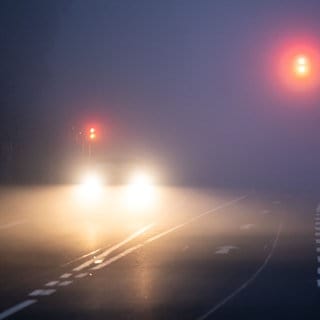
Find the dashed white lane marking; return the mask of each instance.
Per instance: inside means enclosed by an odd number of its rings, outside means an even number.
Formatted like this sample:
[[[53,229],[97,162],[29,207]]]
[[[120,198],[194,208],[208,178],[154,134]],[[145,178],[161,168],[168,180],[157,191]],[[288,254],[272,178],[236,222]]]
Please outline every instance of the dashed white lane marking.
[[[48,296],[54,293],[55,291],[56,293],[56,289],[37,289],[35,290],[30,293],[29,292],[29,296]]]
[[[320,287],[320,280],[317,280],[317,286]]]
[[[320,263],[320,256],[317,256],[317,262]]]
[[[87,276],[89,274],[86,272],[82,273],[80,273],[76,275],[75,274],[75,278],[82,278]]]
[[[88,267],[93,264],[95,259],[102,259],[106,257],[116,250],[122,246],[126,244],[135,238],[139,236],[152,227],[155,224],[150,224],[140,229],[122,241],[117,244],[112,246],[96,257],[95,258],[85,262],[78,266],[72,270],[77,272],[83,270],[83,269]]]
[[[223,208],[230,206],[237,202],[242,200],[248,197],[248,194],[223,204],[217,207],[204,212],[195,217],[190,219],[186,222],[179,225],[159,234],[156,236],[148,239],[141,244],[135,246],[128,249],[114,257],[105,262],[94,267],[91,269],[97,270],[108,265],[117,260],[142,247],[146,244],[154,241],[164,236],[197,220],[204,216],[212,213]],[[38,301],[36,300],[27,300],[1,313],[0,314],[0,320],[5,318]],[[46,296],[50,295],[56,291],[56,289],[36,289],[29,294],[29,296]],[[82,278],[88,275],[93,275],[90,273],[84,272],[79,274],[75,275],[75,278]],[[125,243],[123,241],[113,247],[117,246],[118,248]],[[90,260],[88,264],[86,263],[85,267],[92,265],[92,260]],[[104,252],[106,256],[106,252],[110,251],[111,248]],[[143,229],[149,228],[151,225],[144,228]],[[130,237],[133,239],[135,234]],[[81,267],[85,264],[80,265]],[[126,243],[128,242],[128,237]],[[111,250],[114,251],[115,249]]]
[[[320,252],[320,247],[317,247],[316,250],[316,252]]]
[[[317,270],[317,274],[320,274],[320,267],[318,267]]]
[[[67,281],[63,281],[58,284],[60,286],[64,286],[62,287],[70,285],[73,281],[71,280],[65,280]]]
[[[320,239],[315,239],[316,243],[316,244],[320,244]]]
[[[316,209],[316,212],[319,213],[320,213],[320,203],[319,203]]]
[[[315,236],[318,237],[320,237],[320,232],[315,232]]]
[[[65,279],[66,279],[72,276],[72,273],[64,273],[66,274],[62,274],[60,277],[60,278]]]
[[[252,224],[247,224],[240,226],[240,229],[243,230],[247,230],[251,229],[256,225]]]
[[[32,305],[33,304],[37,302],[37,300],[33,299],[28,299],[0,313],[0,320],[2,320],[18,312],[27,307]]]
[[[94,260],[94,264],[99,264],[103,262],[103,259],[99,259],[95,258]]]
[[[0,230],[9,229],[13,227],[15,227],[19,225],[23,224],[27,222],[27,220],[23,219],[21,220],[19,220],[4,224],[0,225]]]
[[[57,285],[59,282],[60,281],[51,281],[47,283],[44,285],[50,287]]]
[[[277,233],[274,240],[272,244],[272,247],[268,255],[261,266],[258,269],[249,279],[238,288],[234,291],[228,296],[204,314],[197,319],[198,320],[203,320],[207,318],[237,295],[243,290],[251,283],[255,280],[264,269],[272,257],[278,242],[282,228],[282,222],[278,227]]]
[[[238,248],[232,245],[224,245],[226,246],[222,246],[217,249],[215,253],[216,254],[229,254],[231,250],[238,249]]]

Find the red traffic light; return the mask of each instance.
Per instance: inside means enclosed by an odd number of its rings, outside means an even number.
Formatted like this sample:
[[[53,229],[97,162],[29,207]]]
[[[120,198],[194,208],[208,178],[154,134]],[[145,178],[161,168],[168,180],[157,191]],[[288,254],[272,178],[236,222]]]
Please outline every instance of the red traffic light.
[[[299,55],[295,57],[293,66],[295,74],[299,77],[305,77],[309,75],[311,70],[310,69],[311,67],[310,60],[307,56],[303,55]]]
[[[290,91],[290,96],[286,94],[286,97],[295,99],[297,96],[291,94],[295,92],[300,95],[302,93],[304,98],[308,92],[310,98],[313,91],[315,94],[315,89],[319,87],[320,83],[320,46],[316,40],[309,38],[305,38],[303,39],[295,39],[286,41],[279,49],[279,53],[274,56],[278,59],[276,64],[279,79],[286,89]],[[277,89],[281,95],[286,93],[277,85],[276,89]]]
[[[89,139],[91,140],[95,140],[96,138],[96,129],[92,127],[91,127],[89,131]]]

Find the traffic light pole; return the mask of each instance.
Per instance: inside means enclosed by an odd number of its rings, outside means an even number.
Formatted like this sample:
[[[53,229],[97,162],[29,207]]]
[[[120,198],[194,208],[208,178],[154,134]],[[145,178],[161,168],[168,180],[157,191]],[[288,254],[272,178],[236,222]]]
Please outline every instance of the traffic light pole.
[[[92,155],[92,145],[90,140],[88,146],[88,151],[89,161],[91,161]]]

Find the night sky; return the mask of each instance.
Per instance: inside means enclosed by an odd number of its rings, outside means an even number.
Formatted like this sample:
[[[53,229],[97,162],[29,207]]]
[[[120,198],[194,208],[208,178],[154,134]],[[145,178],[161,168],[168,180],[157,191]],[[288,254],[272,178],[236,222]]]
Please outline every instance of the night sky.
[[[12,141],[24,162],[18,165],[21,172],[25,169],[34,174],[38,161],[44,163],[57,158],[57,153],[66,143],[63,138],[71,127],[92,121],[99,122],[106,132],[103,146],[107,151],[111,144],[119,144],[124,152],[134,152],[161,165],[164,173],[171,176],[171,180],[215,185],[296,188],[307,190],[320,186],[320,90],[296,92],[284,86],[278,73],[277,64],[282,51],[290,44],[308,44],[320,50],[318,42],[320,34],[320,1],[271,0],[263,1],[162,0],[158,1],[147,0],[27,1],[3,0],[0,4],[0,32],[1,54],[0,70],[1,142]]]

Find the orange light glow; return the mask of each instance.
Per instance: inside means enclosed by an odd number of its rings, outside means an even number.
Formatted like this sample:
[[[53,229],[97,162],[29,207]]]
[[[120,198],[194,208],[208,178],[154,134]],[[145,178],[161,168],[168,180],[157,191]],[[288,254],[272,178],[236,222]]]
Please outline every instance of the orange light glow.
[[[294,68],[296,75],[303,77],[308,76],[310,72],[310,63],[309,59],[305,56],[297,56],[294,62]]]
[[[96,138],[96,134],[94,133],[90,133],[90,135],[89,136],[91,140],[94,140]]]
[[[309,37],[304,37],[299,39],[289,39],[284,42],[279,49],[279,53],[274,56],[279,60],[276,64],[277,68],[277,72],[280,82],[275,83],[276,85],[276,89],[281,96],[286,98],[295,99],[298,97],[295,93],[304,98],[308,97],[311,99],[317,91],[320,85],[320,45],[317,40]],[[292,94],[287,95],[288,91]],[[279,86],[281,83],[284,87]]]
[[[92,133],[90,134],[95,133],[95,128],[90,128],[90,133]]]

